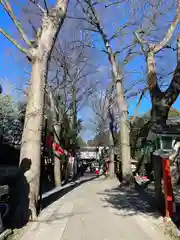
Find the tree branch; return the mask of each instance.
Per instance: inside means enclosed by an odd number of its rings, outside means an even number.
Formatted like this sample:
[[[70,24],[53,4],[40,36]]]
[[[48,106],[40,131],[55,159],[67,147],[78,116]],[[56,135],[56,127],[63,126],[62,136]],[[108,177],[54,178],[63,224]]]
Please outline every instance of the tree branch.
[[[23,53],[27,56],[29,56],[29,54],[28,50],[19,45],[12,37],[1,28],[0,27],[0,32],[3,36],[4,34],[4,38],[5,37],[17,48]]]
[[[174,19],[169,27],[169,28],[166,34],[163,39],[160,43],[153,46],[152,49],[155,54],[162,50],[168,43],[170,40],[175,30],[178,23],[179,23],[180,17],[180,13],[176,14],[176,15]]]
[[[0,0],[0,2],[5,10],[6,12],[9,16],[15,25],[17,29],[21,35],[21,36],[26,44],[29,46],[31,45],[31,42],[30,41],[26,35],[20,23],[17,19],[13,12],[13,11],[8,1],[9,0]]]
[[[149,49],[148,50],[149,51],[153,51],[154,54],[158,53],[160,51],[167,46],[167,45],[172,37],[173,34],[176,28],[176,27],[180,20],[180,11],[179,0],[177,0],[177,7],[176,14],[166,33],[164,37],[160,43],[156,44],[149,44],[146,42],[145,44],[147,44]],[[144,47],[144,42],[145,41],[141,39],[137,31],[134,32],[136,33],[134,33],[137,40],[141,47],[141,48],[145,55],[147,55],[147,51]]]
[[[67,16],[67,18],[77,20],[81,20],[86,22],[90,24],[92,24],[92,21],[91,21],[84,17],[79,17]]]
[[[109,39],[109,41],[113,40],[114,38],[118,37],[118,36],[122,30],[128,27],[137,24],[132,22],[128,22],[126,23],[115,32]]]
[[[53,92],[50,86],[47,85],[46,88],[46,92],[47,92],[49,97],[51,110],[52,112],[53,122],[57,121],[59,113],[59,112],[55,103],[55,98],[54,100]]]
[[[115,1],[117,2],[113,2],[105,5],[105,8],[112,7],[110,6],[116,5],[120,3],[120,1]]]
[[[177,65],[175,70],[173,76],[171,83],[168,88],[165,92],[164,95],[164,99],[167,100],[168,105],[171,106],[177,98],[179,96],[180,90],[180,41],[178,36],[177,41]]]
[[[49,13],[49,11],[46,0],[43,0],[44,4],[47,14]]]
[[[37,6],[37,7],[43,14],[47,14],[47,12],[44,8],[43,10],[43,7],[39,4],[38,3],[36,0],[29,0],[30,2],[36,6]]]
[[[139,43],[141,48],[145,55],[147,55],[147,51],[144,47],[144,42],[140,37],[139,35],[135,30],[134,34],[138,43]],[[146,42],[146,44],[147,44],[147,43]]]
[[[177,37],[177,61],[179,64],[180,60],[180,37]]]
[[[133,125],[133,124],[136,119],[137,115],[140,105],[141,101],[143,98],[145,94],[148,90],[148,87],[147,87],[143,89],[141,93],[138,101],[136,105],[136,107],[134,111],[134,113],[130,121],[131,125]]]

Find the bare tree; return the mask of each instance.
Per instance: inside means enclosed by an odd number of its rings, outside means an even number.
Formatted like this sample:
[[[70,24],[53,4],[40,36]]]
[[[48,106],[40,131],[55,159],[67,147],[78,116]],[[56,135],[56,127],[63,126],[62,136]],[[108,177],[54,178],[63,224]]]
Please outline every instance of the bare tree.
[[[39,190],[40,169],[41,141],[41,133],[43,117],[44,93],[48,68],[48,63],[51,53],[53,47],[60,29],[64,21],[68,5],[69,0],[57,0],[55,5],[52,9],[44,8],[36,1],[29,1],[36,5],[43,14],[41,25],[38,30],[36,37],[33,41],[29,40],[21,24],[17,19],[13,10],[8,0],[1,0],[0,2],[4,9],[7,13],[16,27],[27,48],[23,47],[18,43],[4,30],[0,27],[0,32],[26,56],[32,64],[32,69],[28,97],[28,102],[26,112],[22,141],[20,159],[20,164],[26,167],[26,161],[31,163],[30,169],[25,169],[26,173],[25,174],[27,181],[30,186],[29,201],[29,207],[31,210],[33,220],[36,216],[36,208],[38,200]],[[22,209],[22,204],[18,209]]]
[[[104,145],[103,142],[103,137],[109,130],[108,125],[108,121],[107,100],[107,91],[106,91],[100,90],[102,91],[97,91],[96,93],[92,95],[90,99],[90,103],[92,110],[94,114],[93,118],[90,118],[90,121],[94,124],[95,130],[95,134],[99,136],[99,141],[98,145]]]
[[[66,75],[66,85],[67,93],[71,93],[73,88],[75,90],[77,107],[79,111],[82,106],[88,99],[88,98],[96,88],[97,82],[98,81],[94,80],[94,76],[96,72],[96,66],[91,63],[91,58],[88,54],[83,47],[78,47],[77,44],[72,42],[73,43],[62,43],[62,42],[57,45],[55,54],[54,59],[56,63],[56,65],[61,67],[64,73],[65,71]],[[61,89],[61,83],[59,86],[60,86]]]
[[[179,64],[179,60],[177,61],[177,65],[175,70],[173,76],[171,83],[165,92],[162,92],[159,86],[156,67],[155,58],[156,55],[165,48],[169,48],[168,45],[175,31],[180,19],[180,10],[179,6],[180,2],[177,0],[176,13],[163,39],[158,43],[154,44],[148,42],[139,36],[142,35],[136,31],[135,34],[136,38],[140,45],[142,50],[146,57],[147,68],[148,76],[147,75],[149,89],[151,98],[152,106],[151,114],[153,122],[159,124],[165,124],[167,119],[170,108],[177,98],[179,94],[180,87],[180,83],[179,72],[180,71]],[[154,19],[158,11],[156,8]]]
[[[64,120],[68,121],[68,130],[65,142],[68,143],[63,146],[67,150],[71,150],[75,151],[78,146],[78,136],[80,131],[81,125],[81,120],[77,116],[79,110],[86,102],[88,98],[92,93],[96,86],[96,85],[92,79],[94,72],[95,74],[94,66],[91,66],[90,61],[91,59],[87,57],[87,55],[85,51],[82,47],[78,47],[74,41],[73,43],[73,38],[69,38],[67,42],[62,41],[57,42],[52,54],[51,63],[49,69],[49,83],[51,90],[52,97],[49,99],[54,99],[54,104],[51,100],[51,109],[53,120],[53,124],[56,129],[54,138],[55,140],[57,135],[61,140],[61,144],[64,142],[63,137],[65,136],[60,136],[63,131],[65,130],[64,125],[67,125]],[[60,184],[60,162],[56,159],[54,159],[54,168],[55,184],[58,185]]]
[[[115,118],[114,109],[114,105],[116,101],[114,101],[113,97],[113,91],[114,89],[111,83],[110,86],[105,90],[98,91],[93,95],[90,101],[92,110],[93,110],[95,116],[90,120],[95,124],[95,128],[96,136],[98,136],[99,141],[96,142],[98,146],[106,144],[110,147],[110,156],[109,173],[110,177],[114,175],[115,166],[114,168],[114,148],[117,144],[118,143],[116,138],[117,132],[117,123]]]
[[[127,23],[117,30],[118,31],[111,36],[108,36],[98,16],[96,8],[98,4],[98,1],[86,0],[78,1],[78,2],[84,14],[83,20],[85,20],[88,24],[87,30],[95,32],[99,34],[101,38],[104,45],[104,51],[107,55],[110,64],[112,69],[112,77],[116,90],[116,97],[118,105],[119,112],[120,118],[120,124],[121,146],[122,167],[123,175],[123,182],[128,185],[133,182],[133,177],[131,167],[130,145],[129,132],[128,115],[127,104],[125,100],[124,86],[123,79],[123,73],[120,67],[117,56],[117,52],[113,50],[111,41],[117,37],[118,37],[122,29],[130,25],[130,23]],[[131,49],[135,46],[132,44],[129,49]]]
[[[173,35],[180,20],[180,1],[178,0],[174,2],[176,2],[176,10],[174,18],[165,33],[163,38],[157,42],[152,44],[152,39],[145,39],[149,33],[149,31],[141,29],[135,32],[135,36],[137,40],[141,47],[141,49],[144,54],[146,58],[147,74],[147,79],[148,87],[150,94],[152,106],[151,111],[151,119],[144,126],[139,132],[136,138],[143,134],[143,143],[141,147],[146,143],[146,139],[148,135],[150,129],[154,124],[161,125],[166,125],[166,121],[168,117],[169,111],[172,105],[176,100],[179,95],[180,91],[180,70],[178,48],[177,46],[177,64],[171,80],[170,84],[165,91],[162,91],[160,87],[160,83],[158,80],[158,72],[156,68],[156,55],[166,48],[172,48],[168,45],[173,37]],[[162,203],[161,198],[162,200],[161,187],[161,177],[158,182],[158,180],[155,181],[155,192],[156,200],[158,205]],[[158,4],[162,1],[158,1],[156,6],[152,3],[153,10],[154,12],[152,20],[153,20],[153,25],[155,26],[157,18],[159,14]],[[154,173],[157,174],[157,168],[161,165],[157,166],[156,161],[154,163]],[[139,171],[142,161],[142,159],[138,164],[136,172]],[[158,179],[158,177],[156,175],[155,179]]]
[[[161,88],[164,84],[164,75],[160,76],[156,67],[156,56],[163,50],[170,49],[175,50],[169,44],[172,38],[177,26],[179,22],[179,1],[176,2],[176,13],[170,25],[166,30],[162,27],[163,35],[165,30],[166,33],[162,40],[156,40],[156,43],[149,43],[154,41],[152,39],[154,36],[154,32],[159,33],[159,28],[157,24],[158,17],[169,12],[169,9],[161,9],[161,5],[165,2],[160,0],[156,3],[151,3],[151,8],[152,12],[150,18],[147,14],[145,19],[148,19],[152,26],[147,25],[146,27],[141,26],[135,33],[136,38],[141,47],[141,49],[144,54],[146,58],[147,74],[147,87],[143,90],[144,94],[148,89],[150,92],[151,101],[152,105],[151,114],[151,118],[137,133],[136,139],[143,136],[143,142],[144,144],[152,124],[166,124],[166,119],[167,121],[169,111],[172,105],[176,100],[179,94],[179,83],[179,60],[177,60],[177,65],[172,78],[171,82],[169,86],[166,84],[167,90],[163,92]],[[160,72],[165,72],[166,77],[171,75],[173,73],[170,71],[164,70]],[[134,148],[133,155],[135,154],[136,144],[136,140]],[[143,98],[141,93],[140,100]]]

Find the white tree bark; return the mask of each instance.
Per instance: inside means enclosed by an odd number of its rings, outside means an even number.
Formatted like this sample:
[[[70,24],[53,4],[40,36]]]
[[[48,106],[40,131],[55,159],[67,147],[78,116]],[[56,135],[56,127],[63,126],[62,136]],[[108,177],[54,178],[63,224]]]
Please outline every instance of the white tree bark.
[[[43,117],[44,90],[45,84],[45,77],[43,73],[41,76],[40,72],[46,68],[45,60],[41,61],[36,60],[32,67],[32,71],[28,96],[28,102],[25,119],[21,148],[20,157],[20,165],[26,166],[26,161],[27,163],[31,162],[31,166],[28,166],[27,170],[25,173],[26,178],[29,185],[29,201],[30,199],[29,206],[33,219],[36,215],[36,207],[38,200],[39,190],[40,170],[41,148],[40,149],[41,143],[41,133]]]
[[[50,105],[51,111],[52,121],[54,129],[53,137],[54,135],[54,141],[55,143],[59,143],[60,131],[61,130],[60,121],[59,121],[61,117],[60,115],[61,115],[60,111],[58,111],[58,108],[56,106],[54,97],[51,89],[47,87],[49,97],[50,101]],[[55,186],[60,186],[61,184],[61,163],[59,158],[54,154],[54,178]]]
[[[26,111],[24,127],[22,139],[22,143],[20,157],[20,165],[22,162],[26,162],[27,159],[31,161],[31,165],[29,169],[28,168],[25,174],[26,178],[29,185],[29,207],[31,211],[32,219],[36,218],[36,207],[38,199],[39,191],[40,169],[41,147],[41,134],[43,118],[43,114],[44,94],[46,79],[48,68],[48,61],[50,57],[52,49],[56,40],[57,35],[64,20],[68,5],[69,0],[57,0],[54,8],[49,11],[49,15],[45,14],[42,23],[41,28],[37,37],[37,48],[29,49],[32,57],[32,70],[29,89],[28,98],[28,102]]]
[[[131,184],[133,178],[131,166],[131,160],[130,141],[129,132],[130,132],[128,120],[128,113],[127,106],[126,102],[124,98],[124,94],[123,77],[119,70],[117,61],[116,60],[112,50],[107,40],[105,40],[105,45],[107,50],[109,61],[112,67],[113,79],[114,81],[116,86],[117,100],[119,110],[120,118],[120,126],[121,152],[122,169],[123,177],[123,182],[126,184]]]
[[[0,27],[0,33],[2,34],[23,53],[25,54],[32,64],[32,69],[28,97],[28,102],[26,110],[24,128],[23,130],[22,141],[20,156],[20,166],[26,178],[27,185],[28,185],[24,191],[29,192],[29,196],[27,198],[29,202],[29,206],[31,213],[32,219],[36,218],[36,208],[38,200],[39,191],[40,171],[41,147],[41,134],[43,119],[44,98],[46,81],[48,69],[48,62],[55,42],[60,29],[64,21],[66,14],[69,0],[56,0],[55,6],[51,9],[42,9],[36,1],[32,1],[44,14],[41,26],[38,30],[34,45],[27,37],[20,23],[17,19],[8,0],[0,0],[0,4],[2,5],[4,10],[9,16],[21,36],[21,38],[28,47],[28,49],[23,47],[4,30]],[[20,201],[16,215],[24,221],[26,219],[22,219],[22,214],[24,214],[23,204]]]

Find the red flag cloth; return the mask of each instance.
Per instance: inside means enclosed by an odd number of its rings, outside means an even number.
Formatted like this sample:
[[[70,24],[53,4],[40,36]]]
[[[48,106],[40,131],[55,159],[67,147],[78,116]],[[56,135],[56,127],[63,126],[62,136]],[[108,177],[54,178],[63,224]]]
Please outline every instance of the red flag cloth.
[[[64,155],[65,153],[63,149],[56,143],[53,143],[53,147],[54,151],[58,153],[60,155]]]
[[[97,176],[99,173],[99,169],[96,168],[95,172]]]

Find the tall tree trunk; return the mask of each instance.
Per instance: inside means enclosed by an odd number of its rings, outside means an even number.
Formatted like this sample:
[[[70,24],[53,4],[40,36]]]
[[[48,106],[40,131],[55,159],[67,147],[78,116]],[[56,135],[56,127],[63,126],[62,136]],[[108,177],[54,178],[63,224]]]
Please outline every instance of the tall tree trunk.
[[[155,56],[153,52],[149,52],[147,56],[147,63],[148,79],[148,83],[150,91],[151,99],[152,103],[151,116],[151,120],[153,124],[166,124],[166,122],[171,105],[169,101],[166,97],[166,94],[160,90],[159,86],[158,86],[156,73],[155,64]]]
[[[39,193],[40,169],[41,145],[41,132],[42,128],[43,116],[44,91],[48,68],[48,63],[51,53],[53,47],[60,29],[63,23],[67,9],[68,4],[68,0],[57,0],[54,8],[51,9],[48,14],[49,15],[45,14],[43,18],[41,28],[38,33],[37,40],[37,48],[30,49],[32,57],[32,71],[31,75],[29,91],[28,96],[28,102],[26,111],[24,127],[23,132],[21,149],[20,158],[20,164],[25,163],[31,161],[31,166],[22,165],[27,169],[25,175],[29,188],[29,206],[31,213],[32,219],[36,218],[36,210]]]
[[[60,120],[62,117],[62,115],[60,109],[56,107],[56,105],[54,97],[51,89],[47,87],[48,88],[48,92],[49,96],[51,109],[52,119],[54,130],[53,134],[54,142],[56,143],[60,143],[60,133],[61,129]],[[61,166],[60,159],[54,153],[54,178],[55,186],[60,186],[61,184]]]
[[[109,174],[111,177],[114,176],[115,172],[114,153],[115,140],[114,131],[114,115],[112,107],[112,96],[109,96],[108,102],[109,100],[108,107],[109,123],[109,137],[110,153],[110,159],[109,170]],[[111,93],[112,95],[112,90]]]
[[[131,166],[131,160],[130,141],[130,135],[129,137],[130,132],[128,120],[128,114],[127,105],[125,101],[124,96],[123,80],[122,76],[119,72],[119,70],[116,61],[112,61],[112,68],[115,82],[116,82],[117,101],[119,109],[120,117],[120,129],[121,149],[121,154],[122,168],[123,180],[123,184],[126,185],[132,184],[133,180],[133,176]]]
[[[125,106],[123,111],[121,113],[122,116],[120,118],[120,127],[121,143],[121,147],[122,165],[123,183],[126,185],[132,184],[133,180],[133,177],[131,165],[131,159],[130,144],[130,140],[129,133],[130,135],[129,129],[128,116],[127,111],[127,107]],[[119,105],[121,101],[119,99]],[[120,106],[122,107],[122,103]]]
[[[165,92],[162,92],[158,85],[156,72],[155,65],[155,55],[163,49],[168,44],[171,39],[173,34],[180,19],[180,1],[178,0],[176,7],[176,13],[174,19],[171,23],[163,39],[159,43],[155,44],[148,44],[148,51],[146,51],[143,45],[143,41],[136,32],[135,34],[137,39],[140,44],[143,51],[145,52],[147,59],[148,85],[151,98],[152,105],[151,116],[152,124],[162,125],[166,124],[166,122],[170,108],[177,98],[179,94],[180,90],[180,75],[179,56],[180,58],[179,51],[179,45],[178,43],[177,59],[178,58],[177,62],[177,66],[174,72],[172,80],[168,88]],[[157,176],[160,177],[158,171],[157,164],[154,164],[154,169],[156,173],[155,189],[157,190],[156,195],[157,197],[160,190],[161,192],[161,179],[157,180]],[[178,38],[177,41],[179,43],[179,40]],[[157,199],[158,201],[162,199]]]
[[[153,124],[161,125],[165,125],[166,123],[167,118],[168,120],[169,109],[170,111],[170,106],[163,106],[165,105],[161,102],[163,101],[158,101],[158,102],[152,105],[151,114],[151,120]]]
[[[25,120],[22,138],[22,142],[20,156],[20,166],[23,166],[26,178],[29,185],[29,206],[31,213],[32,219],[36,218],[36,208],[38,200],[39,192],[40,169],[41,149],[41,135],[43,116],[44,91],[45,85],[45,69],[47,69],[47,59],[42,60],[36,59],[32,67],[32,71],[29,90],[28,97],[28,103],[26,111]],[[31,166],[25,163],[31,162]]]
[[[173,78],[170,85],[166,91],[164,92],[161,91],[158,85],[157,80],[155,65],[155,55],[153,51],[152,51],[148,53],[147,58],[148,81],[148,82],[152,105],[151,114],[151,126],[155,125],[159,125],[161,126],[166,125],[166,121],[168,118],[168,114],[171,107],[174,102],[177,98],[179,94],[180,88],[180,81],[179,74],[180,70],[179,63],[179,59],[177,65],[177,66],[174,73]],[[156,203],[158,207],[162,207],[163,198],[161,182],[162,176],[162,163],[160,159],[160,158],[154,156],[153,159],[153,164],[155,177],[154,186],[155,184],[155,189]],[[156,162],[159,161],[158,163]]]
[[[59,158],[55,155],[54,156],[54,174],[55,186],[61,186],[61,162]],[[54,124],[54,141],[55,143],[59,143],[60,128],[60,124]]]
[[[114,148],[113,137],[111,131],[109,133],[110,150],[110,160],[109,169],[109,173],[110,177],[113,177],[115,173],[115,169],[114,158],[114,150],[113,146]]]
[[[127,110],[127,106],[124,97],[123,85],[121,81],[123,79],[119,80],[118,75],[119,77],[119,73],[118,72],[116,79],[115,77],[116,85],[117,97],[117,101],[119,109],[120,117],[120,137],[121,141],[120,142],[122,167],[123,183],[125,185],[129,185],[133,182],[133,178],[131,166],[131,157],[130,146],[129,127]]]
[[[108,58],[112,68],[113,79],[115,83],[117,96],[117,101],[119,110],[120,118],[120,131],[121,147],[120,145],[121,151],[122,170],[123,178],[123,183],[121,184],[127,185],[131,185],[133,181],[133,176],[131,166],[131,160],[130,139],[130,135],[129,137],[130,132],[128,120],[128,114],[127,105],[124,96],[123,76],[120,72],[118,64],[114,54],[109,44],[108,40],[107,40],[104,35],[104,40],[108,55]]]
[[[95,27],[101,36],[102,40],[103,40],[106,51],[110,65],[111,65],[114,83],[115,87],[116,85],[117,101],[119,110],[120,118],[120,128],[121,144],[120,148],[121,148],[121,157],[122,164],[123,178],[124,184],[128,185],[132,183],[133,179],[133,176],[131,166],[131,158],[130,143],[128,118],[128,114],[126,102],[124,96],[124,94],[123,77],[119,68],[115,53],[113,51],[112,47],[111,47],[109,39],[100,23],[99,19],[96,13],[96,10],[94,6],[91,1],[86,1],[86,2],[88,6],[88,16],[90,21],[88,22],[92,23],[93,21],[93,28],[95,25]]]

